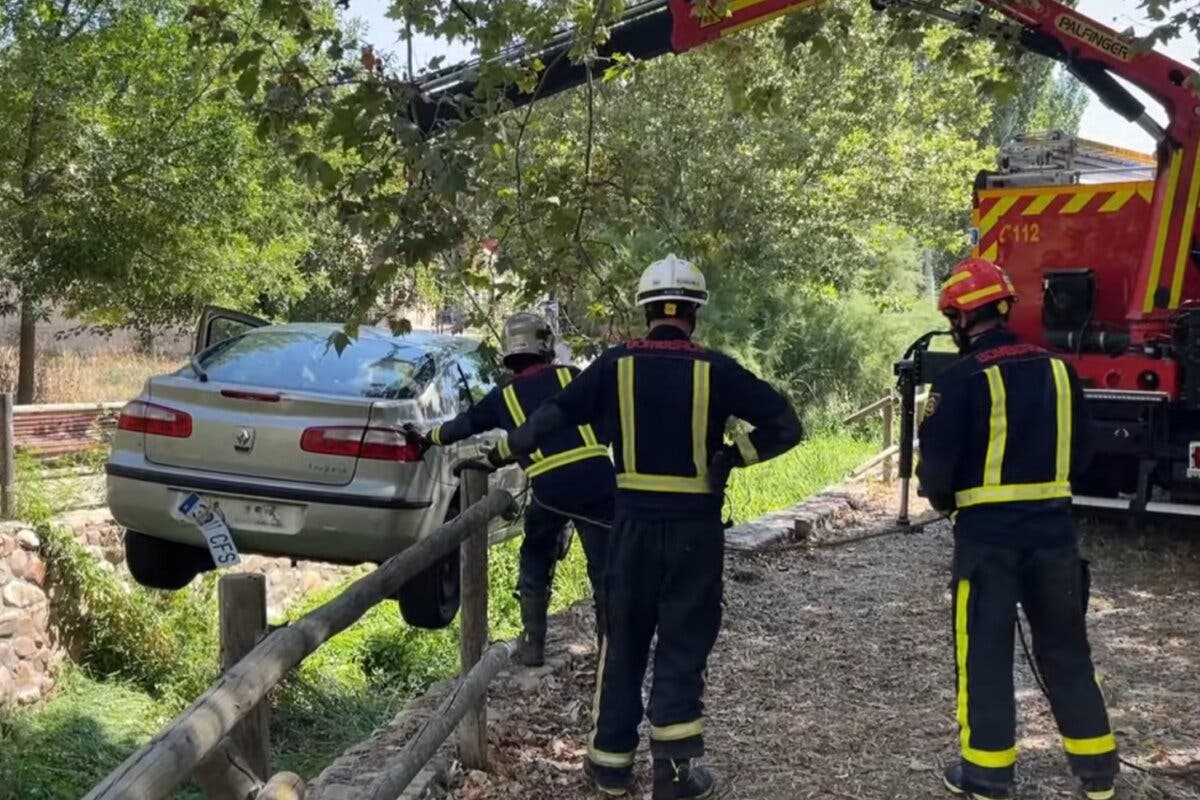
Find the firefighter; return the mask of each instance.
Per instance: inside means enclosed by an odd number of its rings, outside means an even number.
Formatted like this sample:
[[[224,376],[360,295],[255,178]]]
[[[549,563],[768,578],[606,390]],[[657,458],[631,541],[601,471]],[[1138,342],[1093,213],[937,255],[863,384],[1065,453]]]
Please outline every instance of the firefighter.
[[[636,304],[644,309],[649,333],[605,352],[557,396],[546,403],[507,440],[514,453],[528,453],[576,425],[591,424],[613,444],[617,475],[617,496],[606,581],[608,624],[601,654],[594,707],[595,723],[584,766],[595,786],[606,795],[623,796],[632,784],[634,756],[643,709],[641,690],[652,638],[657,633],[649,710],[654,800],[710,797],[716,780],[707,769],[692,762],[704,753],[702,699],[706,662],[717,636],[721,615],[724,530],[720,516],[729,471],[776,456],[793,447],[802,437],[801,425],[788,400],[727,356],[692,342],[697,312],[709,299],[704,277],[691,263],[670,255],[646,268],[637,287]],[[725,445],[722,437],[729,417],[736,417],[756,427]]]
[[[1011,797],[1016,758],[1013,671],[1014,630],[1019,602],[1031,626],[1036,664],[1044,680],[1070,765],[1089,800],[1111,799],[1118,766],[1117,750],[1091,659],[1085,620],[1089,583],[1087,565],[1080,557],[1071,514],[1071,484],[1086,467],[1087,423],[1080,384],[1071,366],[1039,347],[1020,341],[1005,325],[1017,297],[1011,280],[999,266],[980,258],[959,263],[942,287],[939,307],[948,319],[963,357],[933,382],[919,431],[920,463],[917,472],[925,496],[938,511],[955,512],[952,596],[961,759],[947,770],[944,783],[953,794],[979,799]]]
[[[526,667],[543,665],[549,600],[555,565],[569,546],[568,523],[574,523],[584,550],[596,607],[598,636],[603,629],[603,570],[615,488],[614,471],[605,441],[598,439],[590,425],[581,425],[544,440],[540,449],[519,460],[532,484],[532,500],[525,514],[524,535],[520,551],[518,592],[523,629],[515,659]],[[579,373],[578,368],[554,364],[554,335],[545,320],[533,313],[517,313],[507,319],[503,334],[503,362],[515,375],[508,385],[493,389],[482,400],[452,420],[431,430],[423,442],[423,446],[445,446],[490,429],[514,430],[543,403],[573,381]],[[511,460],[502,441],[494,464],[498,466]]]

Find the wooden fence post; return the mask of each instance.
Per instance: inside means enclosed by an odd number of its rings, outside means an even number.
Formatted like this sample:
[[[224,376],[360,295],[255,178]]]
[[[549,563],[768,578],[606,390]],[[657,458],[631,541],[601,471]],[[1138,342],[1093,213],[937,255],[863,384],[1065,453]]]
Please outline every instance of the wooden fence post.
[[[461,675],[465,677],[479,661],[488,642],[488,549],[487,522],[483,521],[461,545],[461,591],[460,648]],[[458,727],[457,738],[459,759],[466,768],[483,770],[487,769],[487,706],[485,693],[479,703],[469,710]],[[487,474],[475,469],[465,469],[462,473],[460,492],[460,508],[468,508],[484,497],[488,488]]]
[[[885,451],[889,449],[893,443],[893,413],[894,403],[888,403],[882,407],[883,441],[883,448]],[[883,461],[882,470],[882,478],[885,483],[891,483],[893,475],[892,468],[893,464],[890,456]]]
[[[14,485],[15,481],[15,450],[14,439],[13,398],[12,393],[0,393],[0,434],[3,440],[0,447],[0,518],[7,520],[12,519],[15,513]]]
[[[231,574],[220,578],[218,589],[219,596],[222,669],[228,669],[236,664],[253,649],[267,632],[266,603],[266,576],[261,574]],[[270,732],[270,703],[263,699],[230,734],[231,739],[257,774],[265,779],[271,775]]]

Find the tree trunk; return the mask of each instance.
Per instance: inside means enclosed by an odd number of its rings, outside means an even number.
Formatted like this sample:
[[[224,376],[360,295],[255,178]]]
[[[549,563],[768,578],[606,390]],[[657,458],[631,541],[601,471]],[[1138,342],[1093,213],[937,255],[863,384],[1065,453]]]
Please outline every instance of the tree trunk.
[[[19,349],[19,361],[16,403],[20,405],[33,403],[35,399],[36,377],[36,313],[30,301],[23,301],[21,305]]]

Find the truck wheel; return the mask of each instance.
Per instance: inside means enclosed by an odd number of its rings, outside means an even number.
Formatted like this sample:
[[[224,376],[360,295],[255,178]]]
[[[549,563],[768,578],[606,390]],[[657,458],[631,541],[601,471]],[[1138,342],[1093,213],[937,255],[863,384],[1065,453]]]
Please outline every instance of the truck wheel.
[[[173,591],[186,587],[199,573],[215,569],[211,556],[206,549],[157,538],[127,529],[124,537],[126,562],[132,576],[138,584],[149,588]]]
[[[459,549],[453,551],[411,579],[401,587],[396,596],[402,617],[406,623],[414,627],[433,630],[447,628],[458,613],[461,597]],[[452,501],[446,517],[447,522],[458,515],[458,496]]]

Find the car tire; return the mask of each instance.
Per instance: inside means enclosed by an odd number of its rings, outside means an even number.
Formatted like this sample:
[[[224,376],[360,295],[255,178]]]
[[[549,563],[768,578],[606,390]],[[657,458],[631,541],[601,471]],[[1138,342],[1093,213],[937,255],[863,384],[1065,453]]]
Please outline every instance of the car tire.
[[[430,630],[444,629],[452,623],[458,612],[461,599],[460,566],[460,552],[457,548],[424,571],[420,572],[401,587],[396,596],[402,617],[406,623],[413,627]],[[457,495],[447,512],[446,521],[453,519],[458,513]]]
[[[200,573],[214,569],[211,556],[206,549],[153,537],[127,529],[125,536],[125,554],[126,562],[132,576],[137,583],[148,588],[172,591],[184,588]]]

